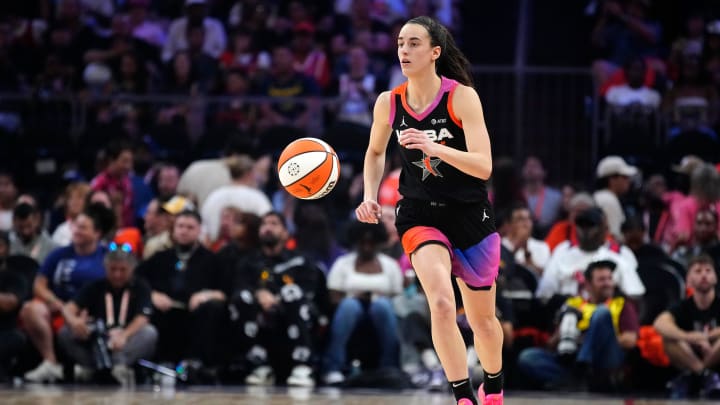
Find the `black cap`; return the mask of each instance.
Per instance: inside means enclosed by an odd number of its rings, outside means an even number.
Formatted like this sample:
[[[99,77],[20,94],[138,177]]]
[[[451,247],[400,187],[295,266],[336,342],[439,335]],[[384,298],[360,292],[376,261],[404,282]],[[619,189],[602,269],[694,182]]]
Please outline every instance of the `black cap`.
[[[580,227],[586,227],[597,226],[602,224],[604,220],[604,213],[600,208],[596,207],[592,207],[585,210],[581,212],[576,216],[575,220],[575,224]]]

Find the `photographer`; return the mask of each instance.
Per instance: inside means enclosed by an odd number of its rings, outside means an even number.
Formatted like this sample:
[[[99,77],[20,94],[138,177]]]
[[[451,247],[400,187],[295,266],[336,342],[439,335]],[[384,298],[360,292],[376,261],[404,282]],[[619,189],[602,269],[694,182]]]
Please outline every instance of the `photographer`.
[[[133,278],[136,260],[128,245],[117,246],[111,243],[110,250],[105,257],[106,278],[95,281],[81,289],[77,296],[65,305],[67,323],[59,333],[59,343],[73,360],[83,367],[89,367],[96,370],[111,369],[112,376],[124,385],[128,384],[132,375],[128,367],[133,365],[139,359],[153,354],[158,333],[153,326],[149,324],[149,317],[152,313],[151,290],[144,282]]]

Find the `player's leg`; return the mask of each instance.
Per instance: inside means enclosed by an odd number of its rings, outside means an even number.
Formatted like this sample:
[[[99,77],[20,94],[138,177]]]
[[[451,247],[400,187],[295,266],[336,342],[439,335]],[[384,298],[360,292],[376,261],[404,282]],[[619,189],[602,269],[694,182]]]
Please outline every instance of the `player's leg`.
[[[430,310],[432,341],[458,404],[477,404],[468,375],[466,352],[466,347],[457,324],[455,299],[451,279],[451,261],[449,251],[445,244],[435,243],[429,243],[417,248],[411,256],[413,267],[425,292]]]
[[[457,280],[462,296],[466,315],[474,335],[474,345],[485,374],[484,382],[479,395],[483,401],[485,395],[502,395],[502,390],[504,383],[502,369],[502,355],[503,333],[501,325],[495,314],[495,302],[496,288],[494,282],[490,289],[484,290],[470,289],[463,281]]]

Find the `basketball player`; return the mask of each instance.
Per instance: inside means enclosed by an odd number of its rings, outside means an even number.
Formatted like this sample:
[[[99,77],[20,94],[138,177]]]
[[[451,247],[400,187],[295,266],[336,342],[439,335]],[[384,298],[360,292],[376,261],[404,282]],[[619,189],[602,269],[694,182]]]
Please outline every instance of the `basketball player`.
[[[472,86],[468,62],[445,27],[427,16],[410,19],[402,28],[398,37],[398,58],[407,81],[390,92],[384,92],[377,98],[364,170],[364,200],[355,211],[361,222],[378,223],[381,213],[377,193],[385,164],[386,147],[392,137],[401,144],[402,164],[399,191],[404,198],[398,202],[396,225],[403,244],[427,296],[430,307],[433,343],[455,396],[458,405],[478,404],[469,380],[465,346],[456,322],[456,310],[451,275],[457,278],[469,322],[474,333],[474,344],[485,373],[485,379],[478,392],[481,404],[503,404],[502,328],[495,314],[495,280],[498,271],[501,239],[495,229],[493,211],[487,196],[486,183],[492,171],[491,149],[480,100]]]

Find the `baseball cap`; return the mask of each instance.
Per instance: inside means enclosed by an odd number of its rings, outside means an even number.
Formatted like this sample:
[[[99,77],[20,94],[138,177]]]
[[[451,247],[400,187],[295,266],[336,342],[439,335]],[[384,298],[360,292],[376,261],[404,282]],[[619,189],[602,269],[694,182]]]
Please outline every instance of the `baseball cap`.
[[[601,159],[597,166],[596,172],[597,178],[602,178],[614,175],[621,175],[630,177],[634,176],[638,173],[638,169],[634,166],[629,165],[619,156],[608,156],[602,159]]]
[[[596,207],[591,207],[581,212],[576,216],[575,220],[575,224],[580,227],[587,227],[601,225],[604,220],[604,213],[600,208]]]
[[[176,215],[184,211],[190,211],[195,210],[195,205],[188,198],[181,196],[176,195],[169,200],[161,206],[162,209],[172,215]]]
[[[697,156],[693,155],[684,156],[678,165],[673,165],[672,169],[674,172],[686,174],[690,175],[696,168],[704,164],[703,160]]]

